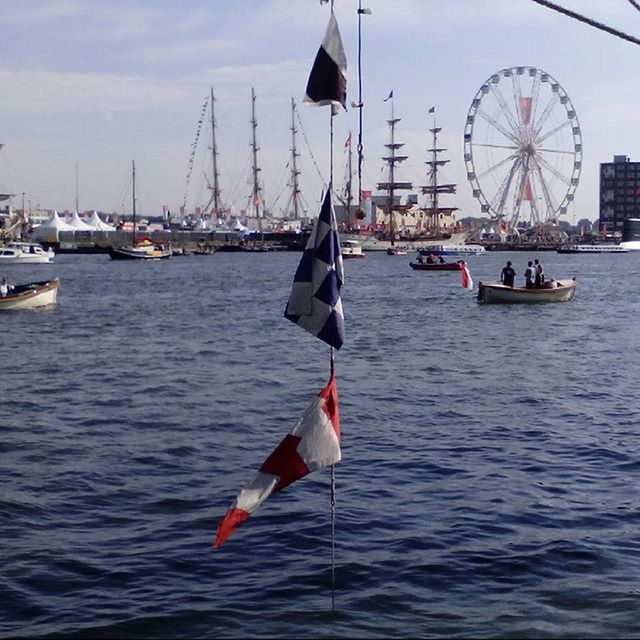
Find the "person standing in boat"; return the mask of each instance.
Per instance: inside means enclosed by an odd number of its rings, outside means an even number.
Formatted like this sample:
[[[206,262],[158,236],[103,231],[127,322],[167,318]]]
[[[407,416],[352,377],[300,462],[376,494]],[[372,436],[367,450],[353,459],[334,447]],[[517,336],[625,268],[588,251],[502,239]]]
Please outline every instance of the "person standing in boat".
[[[534,259],[535,279],[535,288],[539,288],[543,287],[544,283],[544,266],[540,263],[538,259]]]
[[[528,261],[527,266],[524,273],[525,279],[525,286],[528,290],[534,288],[535,274],[535,270],[532,261]]]
[[[511,261],[507,261],[506,264],[501,273],[501,281],[504,285],[509,287],[513,287],[516,274],[515,270],[513,269]]]
[[[9,291],[13,288],[10,284],[8,280],[5,278],[3,278],[1,283],[0,284],[0,297],[6,297],[9,293]]]

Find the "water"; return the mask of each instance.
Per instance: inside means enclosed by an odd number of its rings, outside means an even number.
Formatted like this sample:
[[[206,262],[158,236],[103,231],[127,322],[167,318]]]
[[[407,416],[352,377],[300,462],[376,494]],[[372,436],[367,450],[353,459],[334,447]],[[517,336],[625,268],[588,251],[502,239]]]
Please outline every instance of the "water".
[[[0,502],[0,637],[188,638],[199,637],[637,637],[640,633],[640,491],[638,314],[640,254],[582,256],[541,253],[548,276],[578,278],[573,302],[535,306],[481,306],[460,285],[460,273],[412,272],[406,258],[372,253],[364,260],[347,262],[343,293],[348,339],[337,357],[344,459],[337,467],[335,611],[331,610],[331,532],[328,470],[320,471],[273,496],[218,550],[211,549],[217,524],[238,493],[324,385],[329,375],[329,348],[281,317],[300,253],[223,254],[141,264],[111,261],[107,256],[57,256],[55,264],[4,268],[14,283],[56,275],[63,279],[56,310],[3,313]],[[512,259],[521,283],[528,253],[494,253],[468,260],[474,281],[496,279],[506,259]]]

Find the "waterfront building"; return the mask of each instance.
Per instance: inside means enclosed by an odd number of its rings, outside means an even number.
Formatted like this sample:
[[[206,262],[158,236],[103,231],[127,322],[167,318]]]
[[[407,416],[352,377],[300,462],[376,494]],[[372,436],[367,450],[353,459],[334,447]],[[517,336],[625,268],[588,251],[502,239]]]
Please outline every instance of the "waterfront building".
[[[623,233],[624,221],[630,218],[640,218],[640,162],[631,162],[627,156],[621,155],[615,155],[612,162],[600,164],[600,198],[599,227],[601,232],[612,233]]]

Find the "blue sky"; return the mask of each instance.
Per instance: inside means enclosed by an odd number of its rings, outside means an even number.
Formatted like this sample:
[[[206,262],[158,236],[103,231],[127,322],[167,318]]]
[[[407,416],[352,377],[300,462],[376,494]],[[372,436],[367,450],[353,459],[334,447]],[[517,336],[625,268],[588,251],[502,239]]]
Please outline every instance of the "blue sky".
[[[130,210],[128,184],[132,159],[137,165],[139,208],[146,215],[159,215],[165,203],[175,212],[186,196],[189,209],[207,200],[205,174],[209,150],[201,139],[189,189],[186,184],[189,157],[202,105],[211,85],[215,88],[222,197],[236,208],[244,207],[249,193],[250,94],[255,86],[261,164],[266,201],[276,211],[286,203],[292,96],[299,105],[304,132],[298,132],[303,194],[310,209],[315,209],[329,171],[328,109],[301,106],[307,77],[328,21],[329,7],[316,0],[124,0],[0,0],[0,144],[0,188],[25,197],[35,208],[74,209],[77,165],[80,209]],[[442,179],[458,182],[459,216],[480,214],[465,175],[462,138],[471,101],[482,84],[498,70],[521,65],[543,69],[554,77],[570,97],[580,122],[584,148],[582,175],[567,220],[598,217],[598,166],[620,153],[638,161],[640,77],[636,70],[640,48],[526,0],[370,0],[362,3],[373,11],[363,19],[364,169],[363,188],[373,188],[380,178],[390,105],[382,101],[393,88],[395,114],[402,119],[397,132],[410,158],[402,168],[405,178],[424,185],[430,106],[436,106],[437,124],[443,128],[441,142],[451,160]],[[562,5],[636,36],[640,35],[640,13],[626,0],[555,0]],[[357,0],[336,0],[335,8],[348,60],[348,101],[357,99]],[[351,109],[335,118],[335,181],[339,184],[345,171],[344,143],[350,130],[357,134],[357,110]]]

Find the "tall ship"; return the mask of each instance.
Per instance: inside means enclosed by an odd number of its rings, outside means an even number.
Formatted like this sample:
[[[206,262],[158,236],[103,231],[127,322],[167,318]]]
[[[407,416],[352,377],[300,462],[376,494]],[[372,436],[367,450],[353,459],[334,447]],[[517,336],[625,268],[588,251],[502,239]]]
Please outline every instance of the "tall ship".
[[[436,127],[434,115],[434,126],[428,130],[432,133],[432,147],[426,151],[430,154],[430,159],[426,161],[428,169],[428,184],[421,187],[422,194],[428,196],[429,203],[427,207],[423,207],[422,210],[426,217],[426,227],[424,231],[429,237],[435,239],[448,238],[451,236],[441,227],[444,219],[453,219],[454,212],[459,208],[454,206],[442,206],[440,196],[445,195],[456,194],[457,185],[453,183],[444,183],[439,181],[438,176],[439,169],[451,161],[442,157],[447,148],[438,147],[438,134],[442,131],[442,127]]]
[[[391,119],[387,120],[390,130],[390,143],[384,145],[390,152],[381,159],[388,164],[388,181],[377,183],[377,189],[388,193],[386,210],[388,218],[387,223],[387,231],[386,235],[391,245],[387,248],[388,255],[406,255],[406,249],[396,244],[398,237],[395,221],[395,213],[402,205],[396,205],[395,200],[395,193],[402,190],[412,190],[412,182],[396,180],[396,165],[406,160],[409,157],[405,155],[399,155],[398,152],[405,144],[397,141],[395,136],[396,126],[402,119],[395,117],[394,112],[393,99],[391,94]]]

